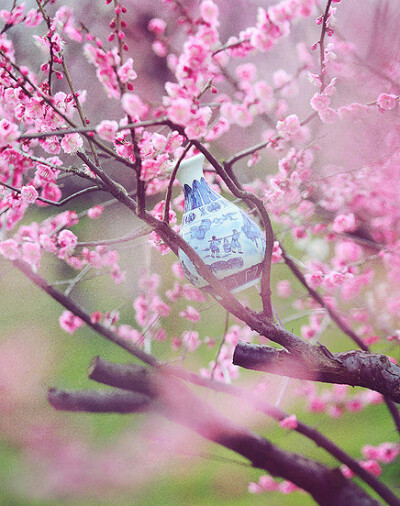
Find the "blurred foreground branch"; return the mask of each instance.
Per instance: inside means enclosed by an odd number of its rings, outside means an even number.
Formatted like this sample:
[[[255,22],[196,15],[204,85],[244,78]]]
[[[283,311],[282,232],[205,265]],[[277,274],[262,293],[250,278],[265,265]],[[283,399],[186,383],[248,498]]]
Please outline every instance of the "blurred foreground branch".
[[[54,389],[49,390],[48,398],[53,408],[70,411],[134,413],[145,411],[158,413],[175,422],[187,427],[203,437],[237,453],[248,459],[254,467],[266,470],[271,474],[291,481],[311,494],[318,504],[326,506],[341,505],[376,505],[380,504],[355,484],[347,480],[338,469],[332,469],[316,461],[297,454],[280,449],[266,439],[220,415],[217,411],[191,392],[181,381],[173,378],[161,371],[151,372],[140,366],[130,364],[118,365],[95,358],[89,369],[89,377],[99,382],[114,386],[119,389],[110,391],[65,391]],[[389,505],[399,505],[400,501],[384,487],[380,492]]]

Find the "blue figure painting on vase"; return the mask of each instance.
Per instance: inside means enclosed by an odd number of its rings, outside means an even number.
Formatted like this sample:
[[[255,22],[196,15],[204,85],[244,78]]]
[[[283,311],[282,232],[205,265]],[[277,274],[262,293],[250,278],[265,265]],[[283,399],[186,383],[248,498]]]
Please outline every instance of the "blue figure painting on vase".
[[[263,258],[265,253],[265,237],[258,225],[237,206],[214,191],[205,180],[202,169],[203,155],[198,155],[182,162],[177,177],[184,189],[185,205],[180,234],[185,240],[197,253],[216,276],[221,279],[226,287],[233,292],[246,288],[258,282],[261,275]],[[195,286],[212,293],[212,288],[198,273],[194,265],[183,251],[179,249],[179,257],[184,273]]]

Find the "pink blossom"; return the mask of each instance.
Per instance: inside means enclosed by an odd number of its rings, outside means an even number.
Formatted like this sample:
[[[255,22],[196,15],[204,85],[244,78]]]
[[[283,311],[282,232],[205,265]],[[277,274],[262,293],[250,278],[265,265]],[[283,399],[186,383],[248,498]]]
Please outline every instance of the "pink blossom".
[[[59,318],[59,323],[61,328],[70,334],[72,334],[80,327],[85,323],[80,319],[80,318],[76,316],[71,312],[67,310],[65,310],[61,315]]]
[[[281,249],[278,241],[275,241],[273,247],[272,260],[271,258],[272,263],[278,263],[281,259],[282,261],[282,251]]]
[[[139,96],[131,93],[125,93],[122,97],[122,106],[125,112],[131,116],[135,120],[139,119],[147,113],[148,108],[143,102]]]
[[[273,491],[277,490],[278,486],[278,485],[271,476],[267,475],[263,475],[259,477],[259,479],[258,483],[261,488],[266,491]]]
[[[354,476],[354,472],[347,466],[346,465],[342,465],[340,468],[340,470],[344,477],[348,479],[352,478]]]
[[[297,423],[297,419],[296,415],[293,414],[283,419],[279,422],[279,425],[283,428],[289,429],[292,430],[296,429],[298,424]]]
[[[96,127],[96,131],[101,139],[111,142],[115,140],[115,137],[118,130],[118,124],[116,121],[104,120]]]
[[[177,261],[173,263],[171,268],[174,275],[179,279],[186,279],[186,277],[182,269],[182,268],[181,264]]]
[[[201,345],[201,341],[200,341],[198,332],[194,331],[185,331],[182,335],[182,343],[188,351],[193,352]]]
[[[90,319],[92,323],[99,323],[101,320],[103,316],[101,312],[97,311],[93,312],[92,313]]]
[[[22,4],[22,5],[14,7],[11,11],[5,10],[0,10],[0,17],[4,23],[11,25],[15,25],[20,23],[23,21],[24,17],[24,12],[25,4]]]
[[[361,399],[355,398],[352,399],[346,403],[346,409],[351,412],[357,412],[362,410],[363,406]]]
[[[166,296],[173,302],[175,302],[181,297],[182,293],[182,287],[178,282],[174,282],[174,285],[172,289],[168,289],[166,292]]]
[[[378,453],[376,459],[383,463],[389,463],[396,459],[400,454],[400,445],[397,443],[386,442],[381,444],[377,447]]]
[[[168,317],[170,313],[171,307],[167,304],[164,302],[160,301],[155,305],[155,309],[159,316],[164,317]]]
[[[81,149],[83,145],[83,141],[81,136],[77,133],[72,133],[70,134],[66,134],[63,138],[61,142],[61,146],[66,154],[74,154],[79,150]]]
[[[232,118],[234,123],[244,128],[250,126],[253,122],[253,117],[249,110],[247,106],[240,104],[232,104],[231,111]]]
[[[152,32],[157,35],[162,35],[166,29],[166,25],[165,21],[159,18],[152,18],[149,23],[148,26],[148,30]]]
[[[200,4],[200,13],[203,20],[212,26],[218,26],[219,22],[218,21],[219,10],[217,5],[211,0],[203,0]]]
[[[203,137],[207,134],[207,124],[211,118],[212,112],[211,108],[207,107],[203,107],[191,115],[189,122],[185,128],[185,133],[189,138],[196,139]]]
[[[160,252],[161,255],[165,255],[169,253],[171,251],[170,249],[164,242],[156,232],[152,232],[149,236],[149,244]]]
[[[38,163],[36,167],[35,177],[35,181],[36,181],[40,184],[44,183],[53,182],[56,178],[58,175],[59,171],[58,171],[47,165]]]
[[[160,165],[156,159],[152,159],[148,158],[144,160],[143,159],[141,166],[141,179],[147,181],[151,179],[160,174]]]
[[[17,125],[4,118],[0,120],[0,147],[6,146],[10,144],[18,139],[20,135]]]
[[[262,487],[257,483],[253,482],[249,482],[248,487],[248,492],[252,494],[261,494],[263,491]]]
[[[50,136],[43,140],[40,140],[39,142],[42,148],[48,153],[55,155],[59,154],[61,150],[61,144],[57,137],[55,136]]]
[[[119,336],[126,340],[135,343],[133,344],[137,344],[143,341],[143,337],[141,333],[136,329],[132,328],[131,326],[126,324],[123,324],[118,327],[117,332]]]
[[[332,225],[332,228],[335,232],[340,233],[352,231],[355,229],[356,222],[355,217],[353,213],[348,213],[350,214],[340,214],[336,216]]]
[[[206,296],[199,290],[197,288],[190,284],[187,283],[182,286],[181,287],[182,296],[187,300],[202,302],[206,300]]]
[[[362,467],[370,473],[376,476],[380,476],[382,474],[382,470],[378,462],[374,460],[370,460],[366,461],[361,461],[360,463],[361,467]]]
[[[327,108],[320,109],[318,112],[319,117],[322,122],[322,123],[329,124],[335,123],[339,118],[339,115],[337,111],[329,107],[325,107]]]
[[[312,339],[316,334],[318,329],[311,325],[302,325],[300,328],[301,335],[303,338],[304,339]]]
[[[35,9],[32,9],[27,12],[25,19],[25,25],[28,27],[34,27],[39,25],[43,19],[42,14]]]
[[[40,245],[37,243],[28,242],[24,242],[22,246],[22,259],[27,263],[33,267],[38,268],[41,256],[40,251]]]
[[[359,103],[353,103],[347,106],[343,106],[338,109],[338,113],[341,119],[348,121],[357,121],[362,119],[366,117],[369,112],[369,107]]]
[[[4,257],[9,259],[10,260],[14,260],[18,258],[19,256],[18,246],[18,242],[16,240],[12,239],[8,239],[1,242],[0,243],[0,252]]]
[[[114,280],[115,284],[119,284],[125,282],[126,276],[126,271],[121,271],[120,267],[116,264],[111,267],[110,275],[113,280]]]
[[[97,269],[101,269],[103,265],[103,260],[101,254],[97,251],[89,251],[87,259],[89,264],[93,267]]]
[[[321,412],[325,411],[326,407],[326,403],[321,399],[315,396],[311,396],[309,400],[309,407],[310,411],[315,412]]]
[[[330,103],[330,99],[326,94],[316,93],[312,98],[310,102],[311,106],[314,110],[319,112],[320,111],[327,108],[328,107]]]
[[[172,100],[167,110],[167,115],[169,119],[173,122],[181,125],[185,125],[189,119],[191,112],[192,105],[191,101],[185,98],[177,98]]]
[[[278,133],[284,137],[290,137],[298,133],[301,127],[299,119],[297,115],[293,114],[287,116],[284,120],[278,122],[276,127],[278,131]]]
[[[279,484],[278,488],[281,493],[285,494],[289,494],[293,492],[297,491],[300,489],[293,483],[286,480]]]
[[[95,205],[95,206],[89,209],[88,208],[87,214],[89,218],[94,219],[98,218],[102,214],[104,210],[104,206],[99,205]]]
[[[182,318],[186,318],[187,320],[195,322],[199,322],[200,320],[200,314],[196,309],[191,306],[187,306],[186,310],[181,311],[179,314]]]
[[[277,283],[277,292],[279,296],[283,298],[287,298],[291,296],[292,291],[290,282],[287,280],[282,280]]]
[[[392,94],[383,93],[378,96],[377,103],[378,107],[383,110],[389,110],[393,109],[398,101],[398,97],[396,95]]]
[[[125,84],[126,83],[130,83],[137,78],[137,75],[133,68],[133,60],[132,58],[128,58],[124,64],[118,69],[118,76],[121,82]]]
[[[31,204],[35,202],[38,196],[38,193],[35,187],[31,185],[27,185],[29,186],[23,186],[21,189],[21,199],[27,204]]]
[[[66,248],[71,252],[73,251],[77,243],[78,239],[76,235],[69,230],[65,229],[58,234],[57,241],[61,248]]]
[[[241,85],[242,84],[244,80],[249,82],[254,80],[255,79],[257,70],[255,65],[252,63],[246,63],[248,64],[243,64],[236,67],[235,71],[237,78],[241,81]]]
[[[152,47],[153,52],[159,57],[161,58],[165,58],[166,57],[168,53],[168,49],[164,42],[160,41],[161,40],[157,40],[153,42],[151,47]]]

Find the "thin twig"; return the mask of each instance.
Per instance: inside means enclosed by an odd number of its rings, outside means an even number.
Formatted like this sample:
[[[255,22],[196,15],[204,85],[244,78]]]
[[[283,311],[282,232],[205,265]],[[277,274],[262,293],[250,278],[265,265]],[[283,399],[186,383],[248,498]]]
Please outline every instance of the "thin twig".
[[[169,223],[169,218],[170,202],[172,194],[172,189],[176,176],[178,170],[181,163],[189,150],[191,146],[191,143],[188,143],[176,163],[172,171],[167,189],[167,194],[166,192],[164,211],[163,220],[165,223]]]
[[[54,201],[38,196],[36,200],[58,207],[60,207],[75,199],[76,198],[81,196],[85,194],[91,193],[95,191],[107,191],[99,185],[100,186],[94,186],[82,189],[67,197],[59,201]],[[20,194],[22,190],[4,182],[0,181],[0,184],[8,189]]]

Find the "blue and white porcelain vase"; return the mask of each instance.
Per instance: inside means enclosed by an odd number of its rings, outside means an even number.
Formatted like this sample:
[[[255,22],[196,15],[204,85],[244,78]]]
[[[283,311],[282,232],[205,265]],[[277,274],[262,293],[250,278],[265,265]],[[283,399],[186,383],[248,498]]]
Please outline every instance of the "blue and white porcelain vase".
[[[265,237],[258,225],[238,207],[217,193],[209,186],[204,177],[203,168],[204,154],[199,154],[181,162],[176,177],[184,190],[185,204],[180,233],[183,238],[197,253],[218,279],[222,280],[226,288],[233,292],[241,290],[256,284],[261,276],[263,259],[265,252]],[[192,284],[210,293],[214,292],[212,288],[198,273],[194,265],[183,251],[179,249],[179,258],[183,271]]]

